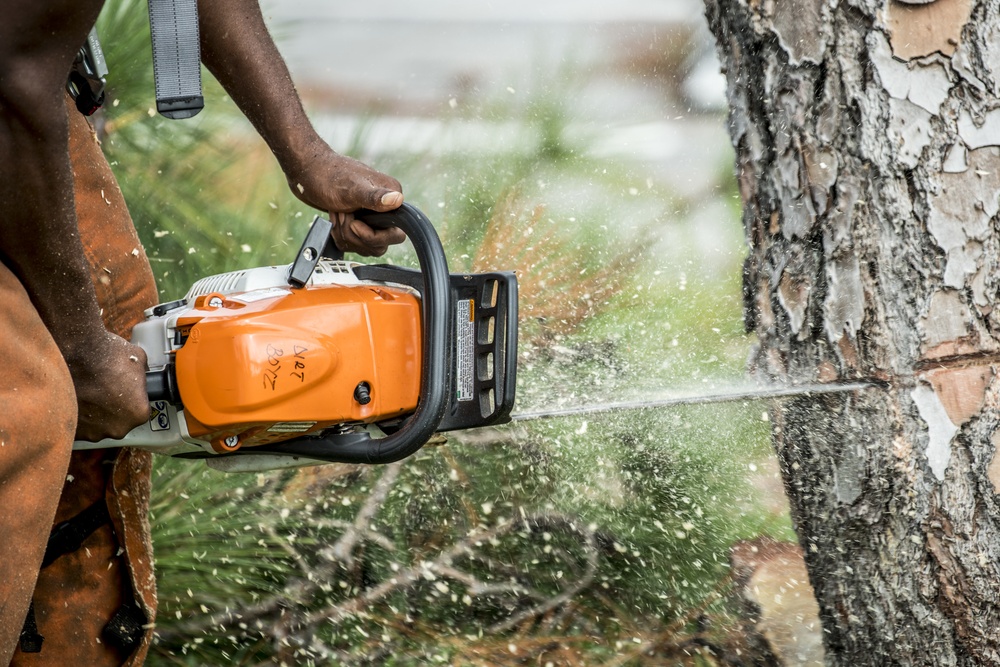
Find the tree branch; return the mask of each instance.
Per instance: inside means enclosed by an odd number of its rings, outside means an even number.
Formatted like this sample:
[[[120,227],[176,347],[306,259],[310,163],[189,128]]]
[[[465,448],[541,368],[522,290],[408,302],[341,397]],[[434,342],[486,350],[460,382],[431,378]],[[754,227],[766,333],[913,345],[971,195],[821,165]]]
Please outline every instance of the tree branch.
[[[383,471],[378,481],[362,505],[353,523],[341,536],[333,546],[321,551],[320,555],[330,561],[338,561],[348,566],[353,565],[354,561],[353,552],[359,540],[371,533],[368,527],[372,519],[383,504],[388,494],[398,477],[402,467],[402,462],[395,462],[383,467]]]

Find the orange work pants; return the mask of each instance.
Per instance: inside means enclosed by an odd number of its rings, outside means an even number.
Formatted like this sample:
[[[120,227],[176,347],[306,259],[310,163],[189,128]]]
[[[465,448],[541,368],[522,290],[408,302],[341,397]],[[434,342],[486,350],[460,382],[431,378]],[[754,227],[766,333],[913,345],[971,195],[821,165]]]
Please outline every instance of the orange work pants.
[[[139,665],[144,661],[151,640],[156,602],[148,519],[151,454],[129,449],[71,451],[77,411],[73,385],[66,365],[16,277],[0,262],[0,418],[0,666],[13,654],[11,665]],[[126,338],[158,296],[151,271],[119,189],[88,121],[69,104],[70,142],[79,229],[107,330]],[[79,549],[63,555],[39,571],[52,526],[72,519],[104,499],[111,519],[88,534]],[[111,639],[105,629],[112,617],[129,602],[144,622],[139,643],[124,647]],[[39,652],[22,652],[19,639],[30,601],[42,644]]]

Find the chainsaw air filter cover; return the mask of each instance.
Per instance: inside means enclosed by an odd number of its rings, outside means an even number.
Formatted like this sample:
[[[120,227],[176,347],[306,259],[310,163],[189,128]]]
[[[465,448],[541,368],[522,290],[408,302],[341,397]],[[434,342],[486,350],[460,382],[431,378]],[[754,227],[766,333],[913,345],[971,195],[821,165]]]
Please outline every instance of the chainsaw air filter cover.
[[[420,376],[420,303],[408,288],[374,284],[313,284],[301,289],[276,286],[239,293],[214,292],[194,297],[191,309],[176,320],[175,337],[183,343],[175,353],[177,379],[190,436],[210,442],[216,451],[269,444],[336,425],[382,421],[413,411],[418,402]]]

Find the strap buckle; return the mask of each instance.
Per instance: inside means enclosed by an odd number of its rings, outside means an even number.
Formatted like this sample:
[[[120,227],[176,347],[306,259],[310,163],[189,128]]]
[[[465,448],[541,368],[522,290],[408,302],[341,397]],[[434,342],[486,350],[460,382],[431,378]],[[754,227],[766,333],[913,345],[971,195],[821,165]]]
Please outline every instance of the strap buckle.
[[[105,100],[105,89],[108,70],[101,45],[99,41],[95,27],[91,29],[85,42],[77,54],[68,78],[66,88],[73,99],[79,112],[85,116],[89,116],[96,112],[103,104]]]

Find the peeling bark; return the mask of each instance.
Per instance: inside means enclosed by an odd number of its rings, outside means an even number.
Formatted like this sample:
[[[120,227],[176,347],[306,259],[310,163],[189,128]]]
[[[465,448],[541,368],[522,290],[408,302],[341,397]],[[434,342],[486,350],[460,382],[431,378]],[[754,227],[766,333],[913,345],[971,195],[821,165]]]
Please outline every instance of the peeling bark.
[[[892,38],[895,53],[901,58],[909,59],[929,55],[936,51],[949,56],[953,54],[960,40],[961,32],[969,18],[972,6],[972,0],[930,0],[901,2],[897,0],[889,0],[885,15],[885,23]]]
[[[808,582],[801,551],[796,545],[765,538],[739,542],[732,546],[730,559],[737,591],[748,609],[748,617],[752,620],[754,633],[763,639],[772,658],[779,664],[808,667],[824,665],[823,649],[820,640],[818,609]]]
[[[864,378],[886,380],[888,389],[851,395],[798,398],[775,408],[773,434],[797,532],[820,609],[827,661],[836,665],[1000,665],[1000,434],[1000,313],[995,309],[1000,283],[1000,6],[985,0],[840,0],[706,0],[707,13],[727,76],[732,136],[749,253],[744,268],[746,322],[760,339],[752,363],[753,371],[789,382]]]

